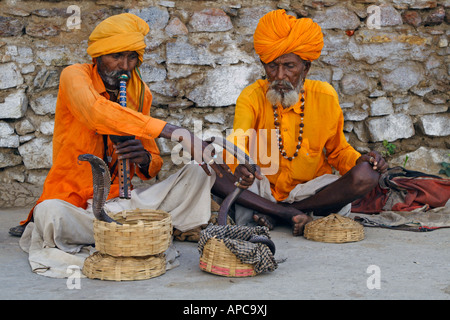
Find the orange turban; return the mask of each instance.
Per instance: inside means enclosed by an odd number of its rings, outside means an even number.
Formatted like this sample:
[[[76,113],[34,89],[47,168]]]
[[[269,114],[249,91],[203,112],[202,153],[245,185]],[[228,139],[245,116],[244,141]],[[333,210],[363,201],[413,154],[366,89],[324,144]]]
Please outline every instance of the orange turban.
[[[103,55],[128,51],[134,51],[138,53],[140,62],[139,65],[143,62],[143,57],[146,46],[145,41],[145,37],[150,29],[148,25],[144,20],[137,16],[129,13],[125,13],[109,17],[96,26],[89,38],[87,52],[93,59]],[[130,79],[127,84],[127,107],[137,111],[141,111],[143,107],[144,85],[137,67],[133,71]]]
[[[254,34],[254,47],[256,52],[264,63],[268,63],[282,55],[290,53],[298,54],[302,60],[312,61],[316,59],[320,56],[323,45],[323,36],[320,26],[308,18],[303,18],[297,19],[293,16],[286,14],[285,10],[276,10],[266,14],[260,19]]]
[[[135,51],[138,53],[141,64],[143,60],[143,56],[146,46],[144,39],[150,29],[147,23],[142,19],[135,15],[129,13],[125,13],[109,17],[99,24],[98,24],[89,37],[87,52],[92,58],[95,58],[102,55],[127,51]]]

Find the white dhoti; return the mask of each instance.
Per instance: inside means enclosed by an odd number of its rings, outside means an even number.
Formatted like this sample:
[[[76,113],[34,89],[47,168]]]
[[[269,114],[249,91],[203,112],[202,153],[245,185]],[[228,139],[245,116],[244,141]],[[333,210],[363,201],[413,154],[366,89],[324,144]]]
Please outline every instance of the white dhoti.
[[[326,174],[302,184],[299,184],[291,191],[286,199],[281,202],[290,203],[301,201],[314,195],[323,188],[340,178],[339,176],[331,174]],[[264,175],[262,180],[255,179],[255,182],[250,186],[248,190],[253,192],[264,198],[273,202],[278,202],[273,196],[270,187],[270,182]],[[255,212],[256,211],[237,205],[235,207],[235,222],[239,225],[250,225],[248,226],[256,225],[252,217]],[[351,209],[351,202],[345,206],[337,213],[343,216],[347,216],[350,215]]]
[[[20,245],[23,250],[29,253],[29,261],[33,272],[49,277],[64,278],[69,276],[73,272],[70,266],[77,266],[81,269],[86,259],[95,249],[90,245],[94,244],[93,229],[94,216],[90,205],[86,210],[61,200],[56,199],[52,200],[46,200],[36,206],[33,215],[33,221],[28,224],[20,240]],[[173,226],[183,232],[207,223],[211,215],[211,189],[215,181],[215,175],[212,169],[212,176],[207,176],[201,167],[195,164],[189,164],[163,181],[151,186],[133,190],[129,200],[116,198],[108,201],[105,205],[105,210],[110,213],[114,213],[129,209],[142,209],[161,210],[171,213]],[[172,245],[166,253],[167,265],[168,270],[176,265],[175,257],[177,253]]]

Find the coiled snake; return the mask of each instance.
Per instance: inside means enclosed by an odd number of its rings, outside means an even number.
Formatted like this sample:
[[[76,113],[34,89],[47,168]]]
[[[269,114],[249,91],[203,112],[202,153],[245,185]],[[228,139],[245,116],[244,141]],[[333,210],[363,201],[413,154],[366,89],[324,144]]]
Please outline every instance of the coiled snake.
[[[104,207],[110,188],[110,175],[108,167],[103,160],[98,157],[91,154],[83,154],[78,156],[78,160],[83,161],[88,161],[91,166],[93,177],[93,211],[94,215],[98,220],[108,222],[114,222],[120,224],[106,214]],[[256,172],[256,164],[248,155],[239,148],[224,138],[212,137],[204,141],[211,143],[215,143],[234,155],[239,162],[245,166],[253,174]],[[244,189],[236,187],[236,189],[227,196],[222,203],[218,215],[218,225],[226,225],[227,216],[230,208],[240,195]],[[256,243],[262,243],[267,245],[274,255],[275,252],[275,245],[271,240],[264,236],[253,235],[248,241]]]

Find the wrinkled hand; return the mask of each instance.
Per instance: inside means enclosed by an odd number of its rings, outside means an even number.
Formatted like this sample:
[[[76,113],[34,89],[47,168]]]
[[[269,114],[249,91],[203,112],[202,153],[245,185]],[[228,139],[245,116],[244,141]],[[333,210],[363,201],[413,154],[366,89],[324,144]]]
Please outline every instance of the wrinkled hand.
[[[240,164],[236,167],[234,175],[237,179],[236,186],[242,189],[248,189],[253,183],[255,179],[262,180],[263,176],[261,175],[260,168],[256,165],[256,170],[254,174],[251,173],[245,165],[241,164]]]
[[[134,163],[143,166],[147,166],[150,164],[151,158],[150,154],[148,152],[143,146],[141,141],[137,139],[133,139],[131,140],[127,140],[114,145],[117,155],[119,160],[124,160],[128,159],[130,163]]]
[[[359,158],[358,159],[356,163],[358,164],[362,162],[367,162],[372,165],[373,170],[380,172],[378,173],[383,173],[387,171],[388,167],[388,165],[384,158],[376,151],[370,151],[370,152],[364,155],[363,155]]]
[[[223,161],[223,159],[218,158],[215,152],[215,148],[213,146],[212,142],[201,141],[202,147],[202,154],[203,160],[199,164],[208,175],[212,175],[211,174],[208,168],[208,164],[214,170],[219,177],[223,177],[223,172],[231,172],[230,168]],[[197,143],[201,143],[198,140]]]
[[[223,171],[230,172],[229,167],[220,159],[216,156],[214,146],[210,143],[204,141],[196,136],[188,130],[180,127],[169,124],[166,124],[161,133],[160,137],[171,139],[173,141],[177,141],[181,144],[183,149],[187,151],[191,156],[191,159],[200,164],[206,174],[210,176],[211,174],[208,165],[212,168],[219,177],[223,177]]]

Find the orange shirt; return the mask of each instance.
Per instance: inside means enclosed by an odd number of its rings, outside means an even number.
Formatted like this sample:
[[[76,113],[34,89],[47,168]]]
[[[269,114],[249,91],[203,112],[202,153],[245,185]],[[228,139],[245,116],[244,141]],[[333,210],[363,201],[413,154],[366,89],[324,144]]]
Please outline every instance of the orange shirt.
[[[104,159],[104,146],[103,135],[132,135],[141,140],[145,149],[151,153],[152,157],[148,173],[150,177],[154,177],[159,171],[163,162],[154,138],[158,137],[166,124],[164,121],[150,117],[150,112],[152,97],[149,89],[145,84],[144,101],[142,108],[142,113],[128,107],[124,108],[117,103],[110,101],[104,85],[97,71],[97,66],[92,64],[77,64],[65,68],[61,74],[56,109],[53,139],[53,164],[44,183],[43,193],[36,204],[48,199],[61,199],[79,207],[86,208],[88,199],[93,198],[93,182],[90,164],[86,162],[78,162],[77,157],[81,154],[89,153]],[[109,198],[118,197],[119,193],[118,177],[115,178],[111,186]],[[141,179],[148,179],[138,170],[131,166],[131,175],[137,174]],[[108,138],[108,154],[115,156],[110,140]],[[127,99],[133,99],[132,95],[127,95]],[[31,210],[28,220],[31,218],[33,210]]]
[[[244,89],[237,100],[234,121],[234,132],[226,138],[245,150],[261,168],[270,182],[272,193],[277,201],[281,201],[287,198],[291,190],[298,184],[304,183],[324,174],[331,173],[333,165],[342,175],[353,167],[360,155],[346,140],[343,131],[343,114],[339,104],[337,93],[331,85],[325,82],[306,79],[305,84],[305,94],[304,127],[303,140],[298,155],[294,160],[290,161],[281,156],[276,139],[273,108],[266,98],[268,80],[259,80]],[[299,136],[300,112],[301,102],[286,109],[278,105],[278,114],[280,132],[287,155],[292,156],[295,152]],[[232,170],[236,165],[229,165]],[[228,156],[226,162],[231,161]]]

